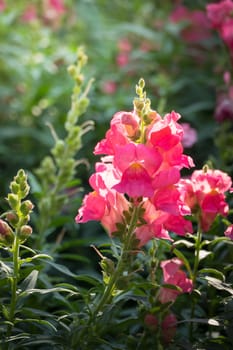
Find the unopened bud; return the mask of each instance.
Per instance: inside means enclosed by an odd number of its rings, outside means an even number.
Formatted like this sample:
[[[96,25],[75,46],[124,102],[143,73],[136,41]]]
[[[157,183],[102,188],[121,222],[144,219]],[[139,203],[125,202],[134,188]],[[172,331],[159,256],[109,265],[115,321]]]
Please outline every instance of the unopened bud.
[[[9,203],[9,205],[10,205],[12,209],[16,210],[18,206],[19,200],[18,196],[15,194],[12,193],[8,194],[8,195],[7,199]]]
[[[11,228],[5,221],[0,219],[0,242],[6,245],[8,245],[12,243],[14,238],[14,236],[13,232]]]
[[[24,225],[20,228],[19,237],[21,242],[24,242],[32,233],[32,227],[28,225]]]
[[[10,213],[9,211],[6,215],[6,218],[9,223],[13,226],[17,225],[17,224],[19,220],[18,216],[12,211]]]
[[[22,213],[22,214],[27,215],[31,212],[34,206],[33,205],[31,201],[29,200],[25,200],[25,201],[21,203],[20,209]]]

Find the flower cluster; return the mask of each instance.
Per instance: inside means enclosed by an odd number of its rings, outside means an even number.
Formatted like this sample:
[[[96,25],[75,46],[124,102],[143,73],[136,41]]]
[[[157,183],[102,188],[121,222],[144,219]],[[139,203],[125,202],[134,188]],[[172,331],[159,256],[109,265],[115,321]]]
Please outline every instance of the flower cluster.
[[[180,170],[184,167],[188,168],[194,165],[191,158],[183,154],[183,147],[181,142],[183,137],[183,129],[177,122],[180,118],[179,114],[173,111],[162,118],[156,111],[150,109],[150,102],[143,91],[144,82],[142,79],[137,87],[138,98],[134,100],[134,110],[130,112],[119,112],[114,115],[109,129],[106,133],[105,138],[97,144],[94,151],[94,155],[104,155],[96,165],[96,172],[91,176],[89,181],[93,191],[85,196],[83,204],[76,218],[76,222],[83,223],[92,220],[99,220],[111,236],[123,221],[124,213],[129,211],[131,204],[142,207],[142,214],[135,232],[137,238],[142,246],[154,237],[170,239],[168,231],[172,231],[180,235],[184,235],[188,232],[192,233],[192,227],[190,222],[183,217],[190,214],[190,209],[182,200],[182,195],[177,184],[180,179]]]
[[[204,167],[203,170],[198,170],[194,171],[190,179],[181,179],[179,184],[182,189],[183,194],[185,203],[191,208],[193,214],[197,216],[199,222],[200,220],[201,229],[205,232],[209,230],[213,222],[218,214],[225,216],[228,215],[229,207],[226,201],[225,193],[230,189],[232,185],[232,181],[230,177],[225,173],[219,170],[208,169],[208,167]]]
[[[223,40],[227,46],[231,54],[233,53],[233,15],[232,17],[233,9],[233,2],[230,0],[224,0],[218,3],[216,3],[208,4],[206,8],[207,8],[207,15],[212,27],[217,30],[220,36]]]

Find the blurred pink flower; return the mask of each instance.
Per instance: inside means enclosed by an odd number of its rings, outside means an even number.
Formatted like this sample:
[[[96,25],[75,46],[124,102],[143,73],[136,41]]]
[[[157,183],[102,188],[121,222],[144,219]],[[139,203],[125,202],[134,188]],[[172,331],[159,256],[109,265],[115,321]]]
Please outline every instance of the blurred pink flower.
[[[124,66],[128,65],[129,61],[129,54],[125,52],[121,52],[117,55],[116,60],[116,62],[119,67],[126,67]]]
[[[222,25],[226,20],[228,18],[231,16],[233,9],[233,2],[230,0],[224,0],[217,3],[212,3],[207,5],[206,8],[207,12],[207,16],[210,22],[212,27],[216,29],[221,29]]]
[[[171,342],[175,335],[176,331],[177,320],[176,316],[172,313],[168,313],[170,314],[166,315],[162,322],[162,335],[163,341],[167,344]]]
[[[117,86],[116,82],[109,80],[105,80],[107,81],[104,81],[101,87],[102,91],[107,94],[111,95],[115,93],[117,88]]]
[[[193,146],[197,141],[197,131],[193,128],[191,127],[189,123],[181,123],[182,128],[183,128],[184,133],[181,143],[182,141],[182,145],[186,148],[189,148]]]
[[[38,19],[37,12],[37,7],[36,9],[35,5],[30,5],[26,7],[21,17],[21,20],[24,22],[32,22]]]
[[[231,226],[228,226],[224,233],[226,237],[229,237],[232,241],[233,239],[233,224],[229,225]]]
[[[4,0],[0,0],[0,12],[4,11],[6,7],[6,4]]]
[[[175,315],[171,313],[168,313],[164,318],[161,323],[162,335],[161,333],[163,342],[167,344],[171,342],[174,337],[176,332],[176,328],[177,320]],[[158,327],[159,323],[158,319],[152,314],[147,314],[144,319],[144,322],[147,327],[152,331],[156,331]]]
[[[175,23],[186,23],[185,27],[181,31],[181,35],[184,41],[191,44],[198,43],[203,40],[209,39],[211,35],[208,21],[205,12],[198,10],[190,10],[186,7],[182,5],[178,5],[173,11],[170,16],[171,21]]]
[[[193,288],[193,284],[191,279],[187,278],[186,273],[179,268],[184,264],[181,260],[177,258],[174,258],[169,260],[163,261],[160,264],[160,265],[163,271],[163,279],[165,284],[170,284],[176,286],[180,288],[180,290],[163,287],[160,290],[159,297],[160,303],[174,302],[179,294],[185,293],[189,293],[191,292]]]
[[[130,52],[132,49],[132,45],[129,40],[128,38],[123,38],[119,40],[117,44],[118,48],[120,52]]]

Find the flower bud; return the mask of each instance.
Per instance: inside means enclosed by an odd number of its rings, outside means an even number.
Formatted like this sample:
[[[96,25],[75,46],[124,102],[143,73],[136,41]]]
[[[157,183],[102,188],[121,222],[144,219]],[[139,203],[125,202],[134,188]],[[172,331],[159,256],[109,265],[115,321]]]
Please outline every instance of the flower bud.
[[[31,201],[29,200],[25,200],[25,201],[21,203],[20,209],[23,215],[28,215],[32,210],[34,206],[33,205]]]
[[[2,243],[6,245],[8,245],[12,244],[14,237],[14,236],[13,232],[11,228],[5,221],[0,219],[0,243]]]
[[[9,203],[9,205],[10,205],[12,209],[16,210],[18,206],[19,200],[18,196],[15,194],[12,193],[8,194],[8,195],[7,199]]]
[[[6,216],[7,221],[13,226],[15,227],[16,224],[17,226],[17,224],[19,220],[19,219],[15,212],[11,211],[7,213]]]
[[[20,241],[23,242],[32,234],[32,227],[28,225],[24,225],[20,228],[19,237]]]

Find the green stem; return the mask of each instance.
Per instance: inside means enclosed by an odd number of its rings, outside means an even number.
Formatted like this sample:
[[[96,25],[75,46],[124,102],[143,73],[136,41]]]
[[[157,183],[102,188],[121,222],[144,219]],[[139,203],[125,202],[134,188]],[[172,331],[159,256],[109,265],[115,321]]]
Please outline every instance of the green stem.
[[[195,288],[196,284],[197,277],[198,275],[198,271],[200,259],[200,253],[202,237],[202,233],[200,227],[200,225],[198,225],[198,228],[196,241],[195,248],[196,248],[195,253],[195,257],[193,271],[192,278],[193,284],[193,288]],[[191,317],[191,319],[194,318],[196,303],[196,298],[192,298]],[[194,323],[190,322],[189,335],[190,341],[192,341],[193,337],[193,324]]]
[[[19,264],[19,245],[18,232],[16,229],[15,236],[12,248],[13,256],[13,276],[11,279],[11,299],[9,316],[9,320],[11,323],[8,327],[7,332],[7,336],[9,337],[11,333],[14,322],[16,305],[17,301],[17,286],[18,282]]]
[[[193,281],[193,286],[195,287],[197,277],[198,273],[199,262],[200,254],[201,245],[202,235],[200,228],[198,228],[197,234],[196,245],[195,256],[194,265],[192,281]]]
[[[118,279],[121,275],[124,269],[127,258],[129,256],[130,252],[130,248],[135,229],[137,224],[138,218],[138,214],[139,206],[134,206],[133,212],[131,218],[129,226],[128,225],[125,241],[122,248],[122,252],[114,272],[111,277],[107,286],[106,287],[102,297],[93,314],[96,316],[103,309],[104,305],[108,303],[111,299],[113,294],[116,283]]]

